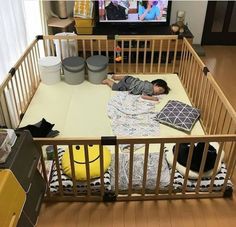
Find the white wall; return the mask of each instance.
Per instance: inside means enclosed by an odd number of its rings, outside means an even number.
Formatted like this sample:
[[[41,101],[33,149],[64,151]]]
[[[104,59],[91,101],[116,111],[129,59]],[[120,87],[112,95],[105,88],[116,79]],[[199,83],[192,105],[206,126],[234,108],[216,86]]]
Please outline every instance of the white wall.
[[[200,1],[189,1],[185,0],[187,1],[172,1],[172,6],[170,22],[171,24],[176,22],[176,15],[178,10],[182,10],[186,12],[185,20],[185,24],[187,21],[188,25],[188,26],[194,37],[193,43],[196,44],[201,44],[202,35],[203,31],[207,6],[207,1],[202,0]]]

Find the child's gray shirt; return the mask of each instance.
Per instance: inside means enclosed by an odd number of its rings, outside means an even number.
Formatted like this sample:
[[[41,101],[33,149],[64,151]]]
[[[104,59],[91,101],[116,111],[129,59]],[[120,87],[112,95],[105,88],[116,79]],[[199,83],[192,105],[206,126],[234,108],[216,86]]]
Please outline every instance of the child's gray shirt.
[[[143,94],[152,96],[153,94],[153,85],[151,82],[147,81],[143,81],[138,78],[135,78],[131,76],[125,76],[124,78],[117,83],[114,83],[112,87],[112,90],[123,91],[130,91],[131,94],[137,95],[141,95]]]

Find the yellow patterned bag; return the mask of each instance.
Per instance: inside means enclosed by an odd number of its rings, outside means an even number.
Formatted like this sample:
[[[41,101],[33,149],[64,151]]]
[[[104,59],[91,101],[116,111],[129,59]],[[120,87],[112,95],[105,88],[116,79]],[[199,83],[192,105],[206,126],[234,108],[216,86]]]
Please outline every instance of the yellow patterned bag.
[[[75,1],[74,8],[74,17],[88,18],[92,19],[93,18],[93,14],[94,2],[92,1]]]

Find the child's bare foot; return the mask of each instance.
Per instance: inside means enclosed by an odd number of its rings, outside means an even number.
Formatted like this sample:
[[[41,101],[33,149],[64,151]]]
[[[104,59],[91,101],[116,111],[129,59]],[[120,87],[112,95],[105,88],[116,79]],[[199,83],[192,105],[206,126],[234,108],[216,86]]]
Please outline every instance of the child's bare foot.
[[[102,82],[102,84],[108,84],[108,79],[104,79]]]
[[[115,83],[111,80],[109,79],[104,79],[102,82],[102,84],[109,85],[107,86],[113,87],[111,86]]]

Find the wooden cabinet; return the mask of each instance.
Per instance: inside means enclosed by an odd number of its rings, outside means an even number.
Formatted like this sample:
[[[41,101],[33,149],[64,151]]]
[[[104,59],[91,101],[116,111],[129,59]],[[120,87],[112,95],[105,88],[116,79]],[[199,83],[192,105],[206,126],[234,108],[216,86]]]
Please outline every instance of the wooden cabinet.
[[[13,173],[17,180],[23,188],[26,195],[26,200],[17,226],[21,227],[32,226],[36,224],[37,219],[46,188],[46,184],[37,169],[37,166],[40,156],[39,152],[37,150],[30,133],[27,131],[22,132],[16,132],[17,139],[5,163],[0,164],[0,169],[7,169]],[[24,224],[28,222],[28,225]]]

